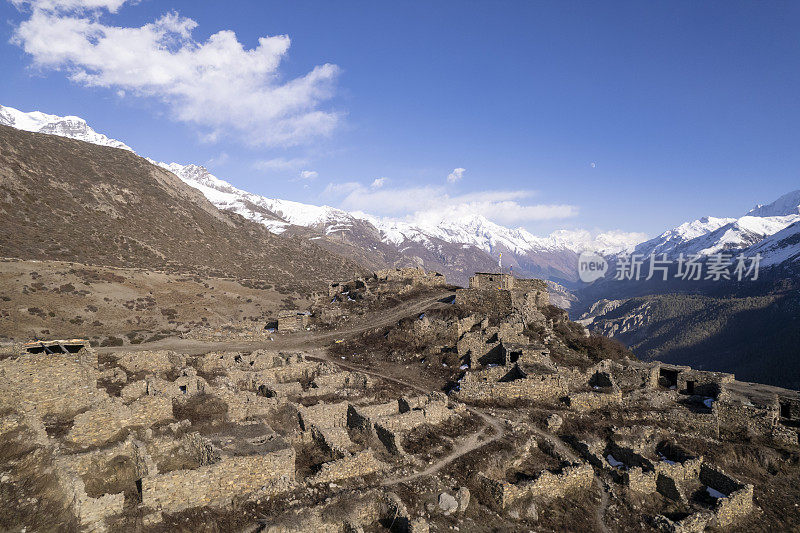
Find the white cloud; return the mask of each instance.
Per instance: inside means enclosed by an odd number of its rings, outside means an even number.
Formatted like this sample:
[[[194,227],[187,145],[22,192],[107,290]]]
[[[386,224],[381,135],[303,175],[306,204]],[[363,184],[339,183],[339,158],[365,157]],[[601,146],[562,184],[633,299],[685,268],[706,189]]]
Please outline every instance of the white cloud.
[[[495,222],[502,224],[517,224],[529,222],[569,218],[578,215],[578,208],[570,205],[556,204],[541,204],[527,205],[520,202],[534,194],[530,191],[490,191],[451,196],[441,187],[424,186],[403,188],[382,188],[367,187],[356,182],[349,182],[338,184],[329,184],[323,194],[331,201],[335,201],[343,210],[365,212],[381,217],[401,217],[410,220],[424,220],[463,219],[473,215],[482,215]]]
[[[381,188],[385,185],[388,180],[388,178],[384,177],[380,177],[374,179],[371,185],[371,188],[376,189]]]
[[[318,177],[318,175],[319,175],[317,171],[309,170],[303,170],[299,172],[299,179],[304,180],[312,180]]]
[[[452,184],[457,182],[461,180],[466,169],[464,168],[455,168],[447,177],[447,182]]]
[[[121,6],[129,0],[11,0],[12,4],[19,9],[23,7],[29,7],[33,9],[38,9],[52,11],[90,11],[102,9],[107,10],[113,13],[117,12]]]
[[[275,158],[273,159],[256,161],[251,165],[254,169],[267,172],[288,171],[298,170],[299,168],[308,164],[307,159],[297,158],[288,159],[282,158]]]
[[[330,98],[339,69],[333,64],[318,65],[304,75],[291,79],[281,78],[279,67],[291,44],[287,35],[260,37],[256,48],[246,49],[232,31],[222,29],[203,42],[196,41],[192,35],[198,23],[173,12],[139,27],[113,26],[100,21],[104,14],[116,12],[125,2],[121,0],[14,0],[15,5],[22,10],[30,9],[30,16],[15,28],[12,40],[31,56],[34,67],[65,71],[72,81],[90,87],[103,87],[133,95],[159,99],[167,105],[171,118],[198,126],[206,140],[212,141],[232,132],[252,145],[294,145],[331,132],[340,120],[339,113],[319,109],[320,105]]]

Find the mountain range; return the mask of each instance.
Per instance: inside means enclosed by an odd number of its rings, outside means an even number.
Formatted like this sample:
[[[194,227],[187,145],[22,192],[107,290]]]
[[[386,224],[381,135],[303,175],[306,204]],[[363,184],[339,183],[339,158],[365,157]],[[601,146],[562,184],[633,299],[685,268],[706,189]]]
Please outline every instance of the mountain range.
[[[776,234],[800,221],[800,189],[784,195],[768,205],[759,205],[739,218],[728,218],[706,217],[682,224],[663,233],[655,238],[639,244],[634,249],[633,253],[645,256],[666,254],[671,259],[682,253],[686,255],[697,254],[705,256],[736,250],[743,250],[759,244],[765,239]],[[763,263],[771,265],[776,262],[774,258]]]
[[[503,266],[524,277],[539,277],[569,283],[577,280],[577,255],[586,249],[610,255],[630,249],[641,239],[621,232],[594,234],[588,231],[558,231],[546,237],[536,236],[522,228],[512,229],[497,224],[480,215],[473,215],[456,220],[440,219],[423,223],[384,219],[361,213],[352,213],[327,206],[319,206],[266,197],[244,191],[217,177],[200,165],[157,162],[150,160],[202,192],[210,202],[220,209],[234,212],[262,225],[274,234],[305,237],[328,249],[350,256],[369,267],[402,266],[417,265],[442,272],[454,283],[465,285],[469,276],[476,271],[497,269],[499,255],[503,253]],[[34,132],[53,134],[85,141],[95,144],[133,151],[128,145],[96,132],[81,118],[72,116],[62,117],[37,112],[25,113],[13,108],[0,106],[0,124]]]
[[[627,233],[611,232],[596,234],[586,231],[559,230],[545,237],[534,235],[522,228],[510,228],[497,224],[478,214],[458,218],[408,222],[349,212],[329,206],[320,206],[266,197],[239,189],[199,165],[158,162],[147,160],[173,173],[185,183],[200,191],[216,208],[236,213],[267,228],[273,234],[304,237],[330,250],[347,255],[371,268],[417,265],[442,272],[454,283],[464,284],[473,272],[497,268],[499,254],[503,254],[503,266],[524,277],[539,277],[558,282],[574,289],[582,288],[577,281],[577,258],[581,252],[592,251],[611,258],[630,253],[643,255],[664,254],[671,258],[692,254],[708,255],[726,251],[757,251],[764,256],[763,266],[770,267],[798,257],[792,251],[800,220],[800,191],[790,192],[769,205],[759,205],[741,217],[706,217],[682,224],[644,242]],[[39,112],[26,113],[10,107],[0,106],[0,124],[28,131],[58,135],[101,145],[133,151],[127,144],[96,132],[80,117],[50,115]]]

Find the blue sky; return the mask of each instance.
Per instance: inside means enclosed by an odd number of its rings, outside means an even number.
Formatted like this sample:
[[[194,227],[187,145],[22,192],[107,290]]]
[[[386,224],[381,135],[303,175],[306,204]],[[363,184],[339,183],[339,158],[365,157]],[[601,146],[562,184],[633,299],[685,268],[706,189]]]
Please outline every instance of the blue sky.
[[[410,216],[425,199],[474,207],[499,222],[544,234],[558,228],[640,231],[653,235],[682,222],[705,215],[735,216],[799,187],[800,61],[800,4],[792,2],[333,2],[54,0],[17,0],[1,4],[0,103],[27,111],[80,115],[98,131],[126,142],[139,153],[160,160],[205,164],[218,176],[243,189],[273,197],[340,206],[394,217]],[[158,19],[166,30],[161,52],[145,47],[141,39]],[[78,20],[105,30],[74,50],[57,43],[83,36]],[[185,65],[168,56],[162,72],[152,72],[154,63],[181,49],[192,53],[185,73],[174,74]],[[195,83],[196,69],[218,67],[221,75]],[[227,44],[210,53],[209,37],[226,30]],[[285,35],[292,41],[273,39],[253,58],[261,37]],[[104,54],[90,48],[105,37],[109,42]],[[150,69],[146,84],[137,68]]]

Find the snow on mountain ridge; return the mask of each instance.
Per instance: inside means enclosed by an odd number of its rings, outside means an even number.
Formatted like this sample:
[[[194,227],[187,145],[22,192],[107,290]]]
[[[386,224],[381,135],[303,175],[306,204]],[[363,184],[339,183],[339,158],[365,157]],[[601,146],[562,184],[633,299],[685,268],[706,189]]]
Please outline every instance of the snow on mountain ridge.
[[[634,253],[646,256],[657,254],[669,253],[679,246],[689,241],[703,236],[713,232],[726,225],[735,221],[735,218],[704,217],[700,219],[684,223],[676,227],[666,231],[657,237],[648,241],[642,243],[635,248]]]
[[[204,167],[192,164],[165,163],[147,159],[152,163],[172,172],[186,183],[198,189],[218,208],[231,210],[266,226],[273,232],[282,233],[290,224],[323,230],[327,233],[346,230],[358,220],[369,222],[381,232],[383,242],[399,246],[407,240],[427,245],[434,239],[455,244],[472,245],[492,255],[497,247],[518,254],[534,253],[539,251],[556,252],[565,250],[576,252],[590,249],[603,253],[613,253],[629,248],[633,244],[631,234],[612,232],[595,236],[583,230],[574,231],[560,230],[546,237],[538,237],[522,228],[508,228],[497,224],[478,214],[456,218],[439,218],[434,220],[402,221],[383,219],[364,214],[353,214],[328,206],[319,206],[265,197],[239,189],[212,174]],[[132,150],[125,144],[95,132],[78,116],[61,117],[37,112],[25,113],[12,108],[0,106],[0,123],[27,130],[75,138],[93,143]],[[633,240],[642,240],[637,236]]]
[[[282,233],[288,225],[294,225],[319,228],[331,223],[345,223],[353,221],[353,217],[343,211],[327,206],[315,206],[291,201],[269,198],[242,190],[210,173],[205,167],[193,164],[165,163],[147,159],[152,163],[172,172],[187,184],[200,190],[217,208],[231,210],[247,218],[262,224],[275,233]]]
[[[762,267],[768,267],[780,264],[796,263],[800,263],[800,221],[799,221],[768,237],[747,249],[744,253],[749,257],[753,257],[757,254],[762,255],[761,264]]]
[[[75,116],[66,116],[62,117],[43,113],[37,111],[26,113],[10,107],[0,105],[0,124],[10,126],[21,130],[49,134],[76,139],[99,145],[123,149],[133,152],[132,148],[121,142],[110,138],[93,130],[82,118]]]
[[[545,237],[535,236],[523,228],[508,228],[497,224],[478,214],[451,220],[445,216],[434,218],[425,217],[420,220],[408,220],[384,219],[357,212],[351,214],[368,221],[380,230],[385,242],[390,242],[398,246],[407,240],[411,241],[422,242],[435,238],[448,242],[473,245],[492,255],[499,246],[516,254],[523,255],[530,252],[567,250],[577,253],[587,250],[608,254],[628,249],[644,238],[643,234],[629,234],[621,232],[608,232],[595,235],[586,230],[558,230]]]
[[[759,217],[776,216],[796,215],[800,214],[800,190],[795,190],[780,197],[775,201],[766,205],[759,205],[752,209],[747,215]]]
[[[751,247],[768,237],[776,234],[800,220],[800,189],[782,196],[771,204],[758,206],[740,218],[706,217],[679,225],[644,243],[644,235],[614,231],[596,234],[585,230],[558,230],[545,237],[535,236],[523,228],[510,228],[499,225],[478,214],[459,216],[448,213],[413,217],[407,220],[385,219],[362,213],[350,213],[328,206],[319,206],[265,197],[244,191],[213,175],[204,167],[192,164],[164,163],[148,160],[175,174],[186,183],[200,190],[210,202],[220,209],[229,210],[262,224],[275,233],[282,233],[291,225],[310,227],[329,234],[350,229],[359,221],[369,222],[380,234],[382,242],[400,247],[409,242],[415,242],[432,249],[436,240],[468,247],[473,246],[491,255],[503,250],[519,256],[551,253],[593,251],[606,255],[634,252],[644,255],[679,252],[709,254],[724,250]],[[123,143],[96,132],[80,117],[50,115],[39,112],[26,113],[10,107],[0,106],[0,123],[23,130],[57,135],[111,147],[134,151]]]

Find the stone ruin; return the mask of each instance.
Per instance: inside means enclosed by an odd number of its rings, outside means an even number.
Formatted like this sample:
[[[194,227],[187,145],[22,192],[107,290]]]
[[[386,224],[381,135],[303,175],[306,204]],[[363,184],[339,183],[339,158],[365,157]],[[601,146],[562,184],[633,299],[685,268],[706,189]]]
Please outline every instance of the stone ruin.
[[[468,289],[460,289],[456,291],[456,301],[461,304],[492,320],[512,318],[511,319],[525,324],[537,322],[541,322],[544,318],[540,310],[549,304],[549,295],[546,282],[536,279],[520,279],[507,274],[478,273],[471,277]]]
[[[608,473],[631,492],[645,496],[657,493],[673,503],[673,509],[669,517],[663,514],[656,515],[653,520],[657,528],[664,531],[704,531],[706,527],[726,528],[753,511],[753,485],[742,483],[704,460],[703,456],[695,456],[674,442],[673,435],[653,427],[636,427],[617,428],[608,442],[598,439],[576,442],[576,447],[591,465]],[[673,510],[676,505],[680,508],[678,513]]]
[[[565,495],[571,492],[589,490],[593,485],[595,476],[592,468],[588,463],[566,456],[558,451],[549,441],[531,438],[513,443],[503,462],[472,475],[472,491],[475,496],[497,511],[503,511],[527,501],[545,502]]]
[[[457,290],[456,302],[477,313],[453,322],[458,337],[456,348],[464,370],[451,396],[466,404],[508,406],[535,401],[564,413],[582,413],[611,408],[624,412],[648,409],[653,420],[704,439],[739,434],[765,438],[780,446],[798,447],[798,396],[770,394],[757,398],[743,390],[732,374],[697,370],[690,367],[628,360],[604,360],[584,368],[556,365],[549,355],[554,323],[541,313],[548,302],[545,285],[500,274],[478,274],[470,279],[470,288]],[[616,474],[619,482],[634,492],[645,494],[658,493],[685,506],[683,515],[654,516],[654,525],[666,531],[703,531],[705,527],[726,528],[753,510],[753,487],[667,441],[667,434],[655,441],[653,436],[635,443],[619,434],[610,442],[576,443],[588,465]],[[586,464],[564,462],[559,469],[542,473],[520,485],[511,482],[501,474],[493,476],[481,474],[474,490],[500,509],[522,496],[538,493],[536,482],[547,484],[552,478],[560,487],[587,486],[593,477]],[[544,343],[533,342],[523,334],[524,327],[532,323],[543,330]],[[563,416],[553,415],[557,420],[547,425],[558,431]]]
[[[277,320],[277,331],[281,333],[286,332],[294,332],[306,329],[310,323],[311,313],[306,311],[292,310],[287,310],[279,312]]]
[[[427,271],[420,267],[409,267],[378,270],[372,276],[348,281],[337,281],[329,284],[328,293],[328,302],[333,303],[340,302],[355,301],[368,297],[372,297],[385,293],[395,293],[401,295],[417,288],[435,288],[447,286],[446,277],[438,272]]]
[[[137,513],[147,525],[159,522],[163,513],[177,513],[193,507],[230,507],[234,501],[269,499],[330,485],[361,487],[365,478],[419,465],[419,460],[402,448],[405,435],[418,428],[431,427],[469,413],[442,393],[401,395],[390,401],[374,399],[385,388],[379,379],[357,372],[344,371],[329,363],[309,360],[301,354],[266,352],[214,352],[194,358],[172,351],[119,352],[99,363],[97,353],[85,342],[67,344],[57,351],[57,342],[20,350],[0,362],[0,405],[14,412],[0,418],[0,434],[22,424],[35,433],[39,445],[53,451],[60,485],[81,525],[87,529],[101,531],[127,513]],[[200,400],[225,409],[213,409],[199,417],[187,409]],[[385,493],[376,493],[373,503],[386,500]],[[208,424],[205,418],[222,417]]]
[[[449,393],[421,393],[363,371],[351,370],[299,353],[222,351],[190,356],[172,351],[123,351],[101,357],[83,341],[49,341],[16,346],[0,366],[0,435],[24,426],[33,434],[38,445],[54,452],[52,467],[75,515],[86,529],[101,531],[132,515],[153,526],[170,515],[198,507],[232,508],[239,502],[308,501],[304,508],[289,507],[266,531],[356,531],[389,521],[402,531],[428,531],[426,521],[386,485],[421,470],[450,451],[449,446],[468,437],[489,442],[488,433],[462,431],[481,409],[503,420],[503,437],[485,452],[479,445],[468,455],[480,458],[474,471],[464,474],[459,499],[439,497],[445,513],[462,512],[470,498],[501,516],[522,515],[557,498],[603,490],[647,505],[646,523],[665,532],[731,528],[754,511],[754,486],[685,447],[685,438],[713,440],[744,435],[796,450],[800,423],[800,399],[782,391],[754,395],[731,374],[626,359],[597,361],[575,366],[556,364],[557,326],[567,318],[549,307],[545,285],[535,280],[519,280],[501,274],[477,274],[468,288],[456,291],[456,302],[468,311],[446,319],[461,367],[458,381]],[[580,432],[599,415],[624,414],[625,425],[606,431]],[[419,450],[420,435],[435,442],[430,449]],[[539,419],[520,412],[533,407],[545,416]],[[421,317],[413,322],[422,331],[431,326]],[[349,289],[378,291],[367,282]],[[532,326],[540,332],[534,341],[527,333]],[[348,296],[341,285],[332,294]]]
[[[427,271],[421,267],[409,267],[405,268],[399,268],[379,270],[375,272],[375,278],[380,282],[403,282],[407,284],[435,287],[443,286],[447,285],[445,276],[437,272],[431,271]]]

